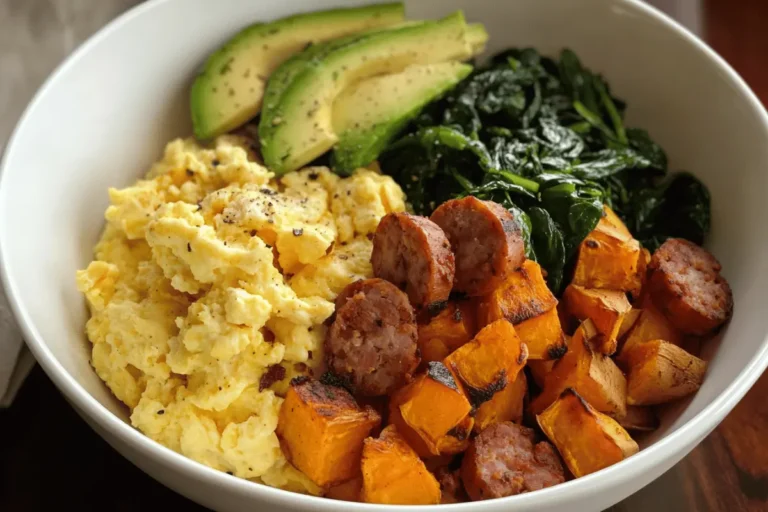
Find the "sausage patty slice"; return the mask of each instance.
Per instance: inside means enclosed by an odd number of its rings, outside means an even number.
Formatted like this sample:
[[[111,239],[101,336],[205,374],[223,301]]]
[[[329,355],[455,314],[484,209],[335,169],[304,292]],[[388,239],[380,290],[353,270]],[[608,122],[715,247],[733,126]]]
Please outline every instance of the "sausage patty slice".
[[[687,240],[670,237],[654,253],[649,266],[650,277],[648,283],[650,294],[654,303],[665,315],[672,324],[685,333],[695,335],[706,335],[711,333],[731,317],[733,310],[733,298],[731,289],[727,281],[720,275],[721,265],[713,255],[703,248]]]
[[[446,301],[452,289],[454,277],[454,258],[449,241],[442,229],[427,218],[404,213],[390,213],[381,219],[374,236],[371,260],[374,275],[392,282],[406,292],[413,306],[418,309]]]
[[[417,330],[414,312],[406,295],[395,286],[384,280],[375,278],[354,282],[339,295],[345,297],[336,311],[334,320],[326,334],[325,347],[326,361],[330,370],[349,383],[354,393],[363,396],[383,396],[408,382],[420,361],[417,349]]]
[[[471,196],[448,201],[439,206],[431,215],[431,220],[441,227],[446,234],[454,251],[456,271],[454,289],[470,296],[480,296],[491,292],[506,278],[508,274],[521,266],[525,259],[525,248],[520,227],[510,212],[497,203],[490,201],[483,201]]]
[[[471,499],[476,501],[504,497],[541,489],[565,482],[563,466],[553,446],[545,441],[534,445],[534,433],[532,429],[509,422],[501,422],[492,425],[481,432],[471,443],[463,458],[461,469],[461,476],[466,490]]]

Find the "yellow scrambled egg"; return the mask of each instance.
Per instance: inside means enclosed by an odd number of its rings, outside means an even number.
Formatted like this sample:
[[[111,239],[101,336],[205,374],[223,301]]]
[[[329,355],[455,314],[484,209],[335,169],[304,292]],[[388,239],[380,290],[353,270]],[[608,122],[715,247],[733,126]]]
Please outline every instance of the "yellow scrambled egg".
[[[167,145],[164,155],[134,186],[109,191],[111,203],[105,213],[107,225],[95,249],[95,260],[77,274],[78,288],[85,294],[92,314],[85,329],[92,344],[92,364],[99,376],[131,411],[131,423],[151,438],[199,462],[237,476],[296,491],[316,493],[320,490],[286,461],[275,433],[282,397],[291,378],[311,371],[322,361],[323,323],[333,310],[333,299],[349,282],[372,275],[369,259],[372,245],[368,237],[386,213],[405,210],[403,193],[391,178],[365,168],[344,179],[319,166],[283,176],[279,181],[250,154],[245,139],[223,135],[208,149],[191,140],[174,140]]]

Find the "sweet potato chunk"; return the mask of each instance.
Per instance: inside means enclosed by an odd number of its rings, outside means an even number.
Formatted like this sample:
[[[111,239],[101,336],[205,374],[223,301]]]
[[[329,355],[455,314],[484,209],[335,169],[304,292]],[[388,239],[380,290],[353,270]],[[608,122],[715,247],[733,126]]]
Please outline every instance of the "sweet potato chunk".
[[[643,309],[633,308],[625,314],[618,332],[617,338],[621,341],[635,324],[639,317]]]
[[[436,455],[440,453],[440,443],[446,443],[445,437],[453,429],[460,425],[471,410],[471,405],[450,370],[441,362],[430,362],[425,373],[419,375],[409,384],[394,393],[390,400],[390,415],[395,407],[402,420],[423,442],[429,452]],[[392,417],[389,422],[395,423],[398,418]]]
[[[663,403],[686,396],[698,390],[702,383],[707,367],[706,362],[688,353],[680,347],[662,340],[654,340],[633,346],[626,356],[629,371],[628,375],[627,402],[632,405],[653,405]]]
[[[639,432],[655,430],[659,425],[659,420],[651,407],[636,406],[632,405],[627,405],[626,414],[620,417],[612,416],[625,430]]]
[[[531,404],[531,411],[535,414],[539,414],[557,399],[566,388],[572,387],[583,396],[597,409],[603,412],[620,415],[625,414],[627,384],[624,375],[611,358],[594,350],[589,340],[599,337],[592,321],[587,319],[580,325],[570,343],[568,351],[564,357],[557,361],[546,377],[542,391]]]
[[[563,296],[566,312],[580,321],[590,318],[601,336],[600,342],[596,348],[601,352],[607,355],[611,355],[616,351],[618,334],[626,314],[632,309],[624,291],[586,288],[571,283],[565,290]]]
[[[379,414],[369,407],[360,407],[345,389],[327,385],[311,379],[298,377],[292,381],[281,408],[276,432],[281,441],[281,446],[288,460],[320,487],[328,487],[354,477],[358,473],[363,441],[381,421]]]
[[[634,285],[628,291],[631,297],[633,304],[641,300],[644,292],[645,294],[648,275],[648,266],[651,260],[651,254],[649,250],[645,248],[642,248],[638,258],[637,269],[634,281]]]
[[[621,426],[612,418],[598,411],[576,392],[571,388],[567,388],[555,402],[542,413],[537,416],[537,422],[545,434],[557,448],[571,472],[577,478],[592,473],[616,463],[638,452],[639,448],[637,444]]]
[[[515,325],[515,329],[519,337],[528,348],[528,360],[553,360],[562,357],[567,350],[567,344],[562,330],[557,308],[553,308],[548,311]]]
[[[452,353],[444,360],[444,364],[458,377],[472,405],[476,407],[488,400],[497,392],[503,389],[514,380],[527,361],[527,348],[518,337],[512,324],[504,319],[494,322],[481,329],[472,341],[464,345]]]
[[[605,214],[593,231],[584,239],[580,245],[572,283],[589,288],[601,288],[615,290],[628,291],[637,289],[638,267],[638,262],[641,255],[641,249],[638,241],[634,239],[622,222],[606,205]]]
[[[478,305],[478,326],[482,327],[502,318],[506,319],[515,325],[553,309],[558,302],[547,286],[542,274],[539,264],[531,260],[526,260],[519,269],[511,273],[507,279],[492,292],[483,298]]]
[[[474,431],[478,433],[494,423],[509,421],[520,423],[522,419],[524,410],[524,403],[527,393],[527,379],[524,372],[520,371],[513,382],[508,384],[505,388],[494,394],[492,398],[484,403],[477,409],[474,420]]]
[[[661,339],[676,345],[681,345],[683,342],[683,337],[679,331],[671,325],[664,315],[656,308],[650,300],[646,300],[643,305],[643,309],[632,327],[629,331],[619,353],[617,360],[622,364],[626,364],[626,355],[633,346],[654,340]]]
[[[357,476],[347,481],[329,488],[325,496],[326,498],[344,501],[359,502],[361,501],[362,484],[362,476]]]
[[[546,376],[551,372],[553,367],[557,361],[555,360],[528,360],[527,366],[530,370],[534,382],[539,388],[543,388]]]
[[[451,455],[463,452],[469,446],[469,437],[474,425],[474,418],[468,415],[457,425],[451,429],[442,437],[435,442],[428,442],[418,433],[405,422],[400,411],[399,407],[396,403],[390,402],[390,406],[388,419],[390,424],[395,426],[400,434],[421,458],[427,458]]]
[[[469,301],[450,301],[437,315],[427,318],[425,322],[418,324],[418,343],[423,363],[442,360],[452,352],[471,340],[476,333],[476,318],[474,304]]]
[[[428,471],[423,462],[398,432],[395,426],[390,425],[383,430],[378,439],[365,438],[362,456],[362,468],[363,480],[362,499],[367,503],[413,505],[438,504],[441,500],[441,493],[439,484],[433,475]]]

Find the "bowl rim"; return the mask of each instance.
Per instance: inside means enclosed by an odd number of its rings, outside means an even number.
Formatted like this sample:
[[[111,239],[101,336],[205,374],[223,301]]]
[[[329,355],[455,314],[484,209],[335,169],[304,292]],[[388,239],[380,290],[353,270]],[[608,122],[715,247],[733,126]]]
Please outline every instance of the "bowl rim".
[[[120,419],[90,394],[68,373],[51,352],[32,321],[25,305],[21,302],[17,284],[6,253],[8,244],[4,223],[0,221],[0,281],[6,293],[10,307],[23,334],[25,342],[44,371],[76,409],[138,453],[192,479],[204,480],[221,488],[228,493],[234,492],[242,496],[266,499],[274,505],[293,507],[305,506],[312,509],[326,511],[383,510],[386,506],[382,505],[339,501],[292,492],[245,480],[214,469],[178,453],[155,441]],[[761,375],[768,365],[768,331],[758,350],[731,383],[695,416],[677,429],[631,457],[592,474],[532,493],[479,502],[439,505],[401,506],[402,510],[439,510],[472,511],[489,510],[502,506],[521,506],[560,502],[606,491],[641,474],[666,459],[664,453],[684,451],[683,456],[695,446],[689,440],[708,435],[736,405]],[[4,182],[17,140],[36,105],[62,74],[103,39],[135,18],[174,0],[149,0],[127,10],[112,20],[83,42],[51,72],[27,105],[12,132],[0,161],[0,204],[8,192]],[[768,112],[752,90],[735,70],[705,42],[679,23],[655,7],[638,0],[608,0],[660,24],[707,57],[727,78],[744,97],[768,132]]]

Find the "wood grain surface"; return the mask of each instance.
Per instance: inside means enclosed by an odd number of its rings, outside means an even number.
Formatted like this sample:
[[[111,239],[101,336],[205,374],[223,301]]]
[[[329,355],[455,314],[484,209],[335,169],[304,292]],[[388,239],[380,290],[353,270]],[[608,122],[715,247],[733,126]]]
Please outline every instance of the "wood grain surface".
[[[81,511],[184,510],[205,510],[172,492],[139,471],[108,446],[74,412],[39,368],[35,368],[10,410],[0,410],[0,510],[9,512],[47,510],[66,504]],[[643,490],[610,509],[614,512],[667,511],[768,511],[768,374],[764,375],[721,425],[683,461]],[[0,0],[0,148],[28,99],[50,70],[83,39],[136,0]],[[768,18],[768,0],[704,0],[705,38],[749,83],[764,102],[768,102],[768,33],[763,29]]]

